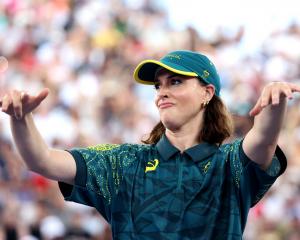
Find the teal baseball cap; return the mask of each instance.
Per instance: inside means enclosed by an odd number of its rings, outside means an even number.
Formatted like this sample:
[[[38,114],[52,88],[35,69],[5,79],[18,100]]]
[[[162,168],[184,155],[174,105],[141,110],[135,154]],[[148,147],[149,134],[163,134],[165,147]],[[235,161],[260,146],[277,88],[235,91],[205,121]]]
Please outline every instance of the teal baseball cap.
[[[138,64],[134,71],[134,79],[139,83],[153,85],[155,82],[155,75],[158,68],[162,67],[170,71],[181,75],[188,76],[197,77],[203,81],[204,83],[211,84],[215,87],[215,95],[219,96],[221,87],[220,82],[220,78],[214,65],[205,55],[196,52],[185,50],[177,50],[169,53],[159,60],[150,60],[152,59],[145,60]]]

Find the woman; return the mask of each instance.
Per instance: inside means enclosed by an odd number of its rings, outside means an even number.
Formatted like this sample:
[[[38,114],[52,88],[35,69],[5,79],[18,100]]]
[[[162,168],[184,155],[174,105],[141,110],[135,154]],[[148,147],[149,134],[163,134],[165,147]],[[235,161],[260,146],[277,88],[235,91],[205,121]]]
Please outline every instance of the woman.
[[[92,147],[64,151],[48,148],[36,128],[31,113],[48,96],[48,90],[43,90],[36,96],[31,96],[24,92],[14,91],[5,95],[1,101],[2,110],[11,116],[11,126],[14,139],[19,152],[30,169],[49,178],[59,181],[60,188],[66,199],[94,207],[111,223],[113,239],[241,239],[249,209],[258,202],[286,167],[285,156],[276,144],[286,109],[286,98],[292,98],[292,92],[300,90],[297,85],[283,82],[270,83],[264,89],[250,115],[255,116],[254,125],[244,138],[222,146],[223,141],[230,136],[232,130],[230,118],[219,96],[220,88],[219,76],[214,66],[206,56],[195,52],[185,51],[176,51],[168,54],[159,61],[147,60],[139,64],[133,75],[137,82],[154,85],[157,92],[155,102],[160,115],[160,122],[155,127],[144,145],[132,144],[104,144]]]

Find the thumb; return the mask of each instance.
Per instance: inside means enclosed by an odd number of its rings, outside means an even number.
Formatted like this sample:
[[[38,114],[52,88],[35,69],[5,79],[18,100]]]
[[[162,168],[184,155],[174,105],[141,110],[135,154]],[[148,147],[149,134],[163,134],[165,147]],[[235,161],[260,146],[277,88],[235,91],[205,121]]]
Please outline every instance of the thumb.
[[[47,97],[49,93],[49,89],[47,88],[44,89],[36,95],[34,96],[32,96],[27,93],[23,93],[21,96],[21,100],[24,107],[23,112],[24,114],[28,113],[32,111],[38,106],[39,106],[42,101]]]
[[[262,110],[261,103],[260,99],[259,99],[253,108],[250,110],[249,115],[253,117],[254,116],[258,115],[261,111]]]
[[[36,94],[36,100],[39,104],[40,103],[48,96],[50,91],[49,90],[48,88],[44,88],[37,96]]]

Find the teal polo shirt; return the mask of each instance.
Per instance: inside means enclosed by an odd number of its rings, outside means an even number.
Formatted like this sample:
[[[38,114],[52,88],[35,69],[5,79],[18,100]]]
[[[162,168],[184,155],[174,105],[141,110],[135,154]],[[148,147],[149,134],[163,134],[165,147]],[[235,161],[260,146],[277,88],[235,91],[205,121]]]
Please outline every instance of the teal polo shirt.
[[[164,239],[168,240],[201,239],[242,239],[242,234],[244,230],[249,209],[257,203],[271,186],[279,175],[283,173],[286,168],[286,158],[278,146],[268,171],[264,171],[246,156],[242,148],[242,140],[237,140],[230,144],[225,144],[220,147],[207,143],[202,143],[182,152],[170,143],[164,135],[156,145],[123,144],[119,145],[104,144],[92,147],[71,150],[77,166],[74,186],[59,182],[60,189],[66,200],[88,205],[96,208],[99,212],[111,225],[113,238],[122,240],[133,239]]]

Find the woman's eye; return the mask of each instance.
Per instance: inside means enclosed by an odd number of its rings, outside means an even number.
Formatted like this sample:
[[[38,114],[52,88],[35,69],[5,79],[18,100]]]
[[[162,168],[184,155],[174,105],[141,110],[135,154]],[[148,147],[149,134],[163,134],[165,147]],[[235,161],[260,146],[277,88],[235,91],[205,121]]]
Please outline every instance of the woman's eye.
[[[172,85],[178,85],[182,83],[182,80],[178,79],[172,79],[171,82]]]
[[[160,88],[160,84],[159,83],[155,83],[154,85],[154,89],[157,90]]]

